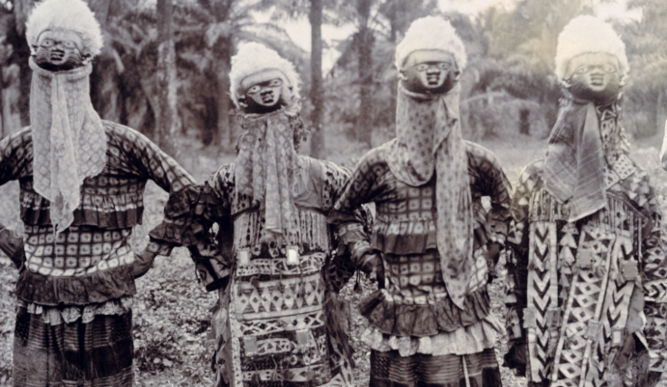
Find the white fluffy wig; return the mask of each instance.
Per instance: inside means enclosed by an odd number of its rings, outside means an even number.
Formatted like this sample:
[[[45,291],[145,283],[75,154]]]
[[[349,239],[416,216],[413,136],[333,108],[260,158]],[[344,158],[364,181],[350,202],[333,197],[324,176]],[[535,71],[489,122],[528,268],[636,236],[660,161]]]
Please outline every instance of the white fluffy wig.
[[[625,46],[623,42],[613,29],[611,25],[595,17],[586,15],[577,17],[571,20],[564,28],[558,38],[557,52],[555,60],[556,68],[555,72],[559,80],[563,81],[569,61],[573,58],[584,53],[601,52],[607,53],[617,58],[619,62],[621,72],[625,77],[629,70],[629,66],[625,50]]]
[[[26,37],[32,53],[41,33],[47,30],[68,30],[76,33],[81,36],[84,45],[82,54],[89,54],[94,57],[99,54],[103,45],[103,39],[99,24],[95,18],[94,14],[83,0],[45,0],[36,5],[29,17],[26,23]]]
[[[231,70],[229,74],[230,80],[230,91],[231,97],[237,108],[239,108],[238,98],[240,85],[243,79],[253,74],[270,69],[276,69],[282,72],[292,88],[293,95],[296,100],[300,98],[299,90],[300,78],[291,62],[283,58],[275,51],[261,44],[253,42],[249,42],[241,46],[236,53],[231,59]]]
[[[452,54],[458,66],[459,70],[463,70],[467,63],[467,59],[465,47],[462,41],[451,24],[443,18],[439,17],[428,16],[414,21],[409,28],[401,42],[396,46],[395,61],[396,68],[401,71],[406,59],[413,52],[419,50],[440,50]]]

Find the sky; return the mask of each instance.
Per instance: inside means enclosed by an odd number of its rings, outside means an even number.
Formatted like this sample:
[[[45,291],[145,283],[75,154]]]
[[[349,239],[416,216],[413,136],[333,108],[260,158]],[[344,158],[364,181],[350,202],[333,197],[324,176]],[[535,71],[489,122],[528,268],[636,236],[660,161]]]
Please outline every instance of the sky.
[[[488,8],[494,6],[498,6],[503,7],[507,10],[511,10],[519,0],[438,0],[440,9],[445,12],[454,11],[472,16],[474,16]],[[636,10],[630,11],[626,10],[626,0],[588,0],[596,5],[598,16],[606,20],[613,19],[628,20],[641,18],[641,12]],[[310,53],[310,26],[307,18],[298,21],[287,23],[285,27],[292,40],[306,51]],[[334,41],[344,39],[354,32],[354,27],[350,26],[336,27],[328,25],[323,25],[323,40],[330,43]],[[335,49],[325,49],[323,55],[323,69],[325,73],[333,66],[339,54]],[[532,0],[535,1],[550,1],[548,0]]]

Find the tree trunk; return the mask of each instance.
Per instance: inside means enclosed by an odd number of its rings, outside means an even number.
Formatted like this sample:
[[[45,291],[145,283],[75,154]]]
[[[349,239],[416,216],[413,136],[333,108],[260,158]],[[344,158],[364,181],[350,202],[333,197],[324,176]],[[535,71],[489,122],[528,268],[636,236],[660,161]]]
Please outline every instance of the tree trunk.
[[[323,49],[322,40],[322,24],[323,0],[311,0],[311,5],[309,17],[311,28],[311,81],[310,100],[313,106],[311,114],[311,156],[315,158],[320,158],[323,156],[324,144],[324,135],[322,123],[323,119],[324,108],[322,68],[322,53]]]
[[[359,113],[357,123],[357,138],[371,147],[373,112],[372,90],[373,88],[373,62],[372,58],[373,38],[373,34],[369,26],[370,13],[372,0],[358,0],[358,9],[360,20],[360,28],[358,32],[359,77],[360,91]]]
[[[214,138],[213,143],[219,146],[226,151],[233,151],[236,143],[233,133],[230,116],[232,109],[232,102],[229,96],[230,90],[230,86],[229,73],[231,69],[232,41],[230,38],[220,38],[213,50],[216,56],[217,70],[217,86],[218,90],[217,97],[217,129],[214,134]]]
[[[172,17],[172,10],[173,6],[171,0],[157,0],[157,7],[158,37],[158,53],[157,76],[158,89],[157,92],[159,100],[156,113],[156,126],[155,130],[159,146],[164,151],[172,156],[176,155],[177,148],[175,145],[175,135],[180,129],[180,120],[178,114],[176,100],[176,83],[175,50],[173,40]]]
[[[13,52],[11,56],[10,63],[16,63],[19,67],[19,91],[18,107],[20,114],[21,126],[26,126],[30,124],[29,109],[29,101],[32,73],[28,63],[30,52],[25,35],[25,23],[29,14],[34,6],[35,0],[18,0],[13,1],[14,9],[14,25],[7,33],[7,43],[11,44],[13,48]]]

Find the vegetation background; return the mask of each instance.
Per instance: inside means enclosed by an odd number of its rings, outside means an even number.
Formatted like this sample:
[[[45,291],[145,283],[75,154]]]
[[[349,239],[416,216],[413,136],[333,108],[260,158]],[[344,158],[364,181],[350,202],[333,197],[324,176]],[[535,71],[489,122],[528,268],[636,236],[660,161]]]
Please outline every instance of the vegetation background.
[[[392,64],[394,48],[414,18],[440,13],[451,21],[466,44],[469,60],[462,81],[461,110],[465,136],[495,151],[513,182],[524,165],[544,154],[546,138],[556,118],[560,90],[552,71],[558,33],[573,16],[598,13],[600,7],[615,0],[516,0],[491,6],[474,15],[442,11],[435,0],[87,0],[104,30],[106,43],[102,55],[96,59],[91,84],[93,104],[103,117],[141,130],[172,155],[201,182],[219,165],[232,160],[239,129],[228,94],[230,58],[242,41],[261,41],[294,62],[302,76],[303,118],[312,135],[301,151],[351,167],[365,151],[392,138],[397,74]],[[187,252],[177,248],[170,258],[159,258],[154,268],[139,281],[134,310],[136,382],[141,386],[209,386],[212,382],[209,310],[218,296],[205,292],[197,283]],[[610,20],[624,40],[632,69],[624,94],[624,124],[633,144],[633,158],[651,172],[654,184],[663,195],[667,192],[664,173],[657,163],[663,123],[667,117],[667,45],[667,3],[662,0],[620,0],[637,18]],[[29,50],[25,42],[25,20],[35,0],[0,0],[0,136],[5,136],[28,124],[28,99],[31,74],[27,65]],[[8,259],[0,257],[0,386],[11,385],[11,352],[14,324],[14,285],[18,274]],[[133,243],[139,249],[147,240],[147,232],[160,221],[167,195],[154,185],[147,186],[145,222],[135,229]],[[353,306],[352,339],[357,351],[359,386],[368,381],[368,350],[357,340],[364,328],[362,319],[353,310],[360,297],[349,284],[343,293]],[[13,182],[0,188],[0,221],[18,231],[22,227],[18,215],[18,186]],[[284,26],[305,19],[311,28],[311,47],[308,51],[292,41]],[[502,319],[503,277],[493,282],[493,311]],[[350,32],[340,40],[322,40],[322,29],[339,28]],[[502,369],[506,386],[525,386],[525,381]],[[323,63],[323,53],[337,53],[334,63]],[[505,338],[500,338],[498,354],[503,355]],[[364,293],[373,286],[362,279]]]

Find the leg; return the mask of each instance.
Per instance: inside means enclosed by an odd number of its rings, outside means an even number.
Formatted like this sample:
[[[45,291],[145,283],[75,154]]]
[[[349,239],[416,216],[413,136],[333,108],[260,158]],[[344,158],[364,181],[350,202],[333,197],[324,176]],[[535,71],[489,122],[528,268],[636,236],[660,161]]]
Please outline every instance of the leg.
[[[131,387],[133,380],[132,360],[133,356],[133,343],[131,333],[131,312],[121,315],[97,315],[90,323],[84,323],[79,319],[73,322],[54,325],[43,322],[42,315],[29,314],[25,308],[20,308],[17,315],[14,345],[14,386],[57,385],[73,385],[77,386],[104,385],[123,387]]]
[[[414,357],[401,357],[397,351],[379,352],[371,349],[371,359],[370,374],[371,372],[369,387],[416,387],[415,363]]]

